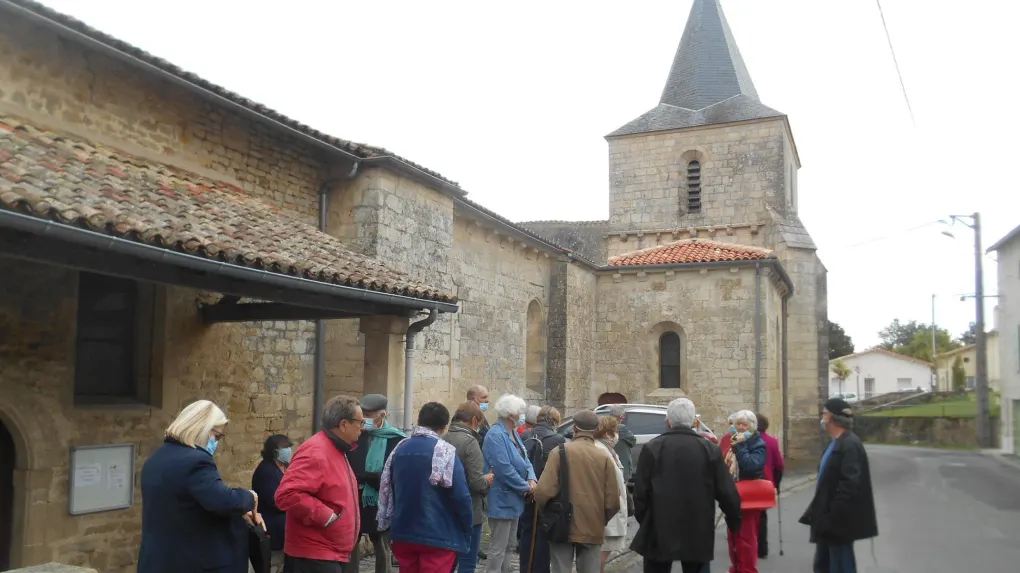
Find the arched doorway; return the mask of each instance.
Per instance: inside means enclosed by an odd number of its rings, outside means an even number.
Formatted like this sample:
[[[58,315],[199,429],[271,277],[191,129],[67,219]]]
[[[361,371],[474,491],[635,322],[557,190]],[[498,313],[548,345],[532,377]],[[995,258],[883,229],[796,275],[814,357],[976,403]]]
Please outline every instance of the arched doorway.
[[[16,456],[14,440],[12,435],[4,423],[0,420],[0,571],[7,571],[11,565],[12,543],[14,520],[14,473],[16,465]]]

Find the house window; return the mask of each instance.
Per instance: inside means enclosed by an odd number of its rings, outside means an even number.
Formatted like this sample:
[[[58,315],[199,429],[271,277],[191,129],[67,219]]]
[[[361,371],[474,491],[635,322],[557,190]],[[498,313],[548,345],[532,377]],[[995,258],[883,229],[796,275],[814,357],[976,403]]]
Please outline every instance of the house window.
[[[659,342],[660,388],[681,388],[681,341],[679,335],[675,332],[665,332],[660,337]]]
[[[74,383],[74,400],[80,404],[150,404],[153,398],[151,372],[156,292],[155,285],[83,272],[79,274],[77,326]]]
[[[913,388],[912,378],[897,378],[897,390],[909,390]]]
[[[701,210],[701,171],[700,162],[696,160],[691,160],[687,166],[687,189],[688,213],[699,213]]]
[[[872,398],[875,394],[875,378],[864,378],[864,399]]]
[[[967,376],[966,379],[966,385],[968,389],[972,389],[976,388],[976,378],[973,376]]]

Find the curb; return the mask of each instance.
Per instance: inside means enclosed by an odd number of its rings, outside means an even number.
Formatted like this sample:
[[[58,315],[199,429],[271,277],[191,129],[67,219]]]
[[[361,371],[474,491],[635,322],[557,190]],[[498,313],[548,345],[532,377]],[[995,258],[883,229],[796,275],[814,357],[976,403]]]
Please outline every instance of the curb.
[[[1005,467],[1020,471],[1020,457],[1015,455],[1005,454],[998,450],[981,450],[980,453],[986,456],[993,458]]]
[[[641,562],[642,557],[628,548],[617,554],[610,556],[606,563],[605,568],[606,573],[618,573],[624,571]],[[816,473],[801,477],[792,479],[785,483],[779,497],[784,498],[803,489],[815,481],[817,477]],[[998,455],[999,460],[1006,464],[1013,464],[1013,462],[1001,459],[1002,455]],[[724,522],[720,521],[716,528],[724,527]],[[1014,467],[1020,469],[1020,461],[1015,463]]]

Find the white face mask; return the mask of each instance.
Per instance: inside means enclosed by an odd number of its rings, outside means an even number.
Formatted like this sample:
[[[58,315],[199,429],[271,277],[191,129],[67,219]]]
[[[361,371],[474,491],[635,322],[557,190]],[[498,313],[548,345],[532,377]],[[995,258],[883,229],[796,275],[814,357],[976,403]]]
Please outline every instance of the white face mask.
[[[606,444],[612,448],[615,448],[619,441],[619,436],[606,436],[603,440]]]

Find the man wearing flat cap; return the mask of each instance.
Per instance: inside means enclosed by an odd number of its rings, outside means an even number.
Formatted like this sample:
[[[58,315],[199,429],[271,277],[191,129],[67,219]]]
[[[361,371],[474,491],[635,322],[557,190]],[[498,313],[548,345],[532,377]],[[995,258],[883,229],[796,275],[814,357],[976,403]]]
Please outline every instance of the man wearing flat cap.
[[[833,397],[824,404],[820,425],[831,440],[821,459],[818,471],[815,495],[799,522],[810,527],[810,541],[816,545],[813,569],[814,573],[857,573],[853,543],[878,536],[877,520],[868,459],[863,443],[853,431],[854,413],[850,405],[843,399]]]
[[[360,403],[364,416],[365,424],[357,443],[357,448],[347,456],[358,481],[361,515],[361,535],[368,535],[373,544],[376,563],[375,573],[390,573],[392,566],[392,552],[387,534],[377,530],[377,519],[380,479],[386,460],[399,442],[407,436],[403,431],[390,425],[387,420],[387,398],[379,394],[369,394],[360,399]],[[350,562],[355,564],[360,563],[360,551],[356,550]]]
[[[551,573],[570,573],[576,561],[576,573],[599,573],[601,566],[601,550],[606,524],[621,510],[620,495],[615,462],[607,451],[596,444],[593,434],[599,425],[599,417],[590,410],[583,410],[573,415],[574,431],[571,443],[556,447],[549,453],[545,467],[534,495],[536,505],[539,510],[558,495],[564,486],[560,482],[560,452],[565,450],[568,471],[566,488],[572,508],[568,542],[550,542]]]

